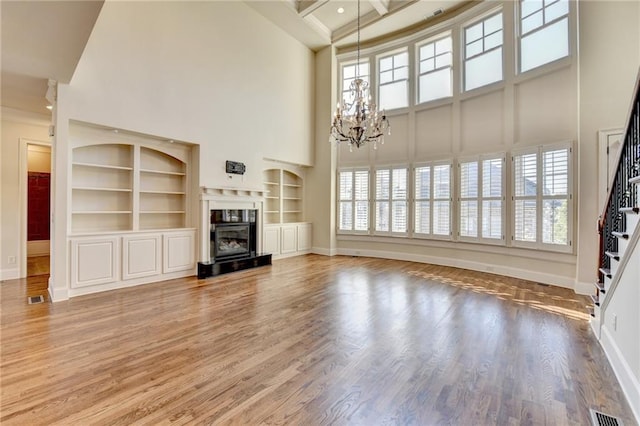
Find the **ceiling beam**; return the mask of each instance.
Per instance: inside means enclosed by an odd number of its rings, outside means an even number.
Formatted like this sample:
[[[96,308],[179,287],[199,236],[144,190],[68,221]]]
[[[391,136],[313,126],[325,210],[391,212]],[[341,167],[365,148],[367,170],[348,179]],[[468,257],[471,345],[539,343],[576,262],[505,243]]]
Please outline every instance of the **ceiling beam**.
[[[369,0],[369,2],[374,8],[378,13],[381,16],[385,15],[389,12],[388,5],[388,1],[382,0]]]
[[[384,7],[388,10],[383,16],[377,9],[362,16],[360,20],[361,21],[360,26],[362,28],[370,25],[376,22],[418,2],[419,0],[407,0],[401,1],[389,2],[388,7]],[[342,27],[335,30],[332,35],[332,42],[334,43],[357,32],[357,22],[355,21],[345,25]],[[372,0],[371,3],[375,8],[375,3],[379,1],[381,2],[385,0]]]
[[[330,0],[297,0],[297,10],[299,15],[304,18],[312,13],[320,7],[327,3]]]

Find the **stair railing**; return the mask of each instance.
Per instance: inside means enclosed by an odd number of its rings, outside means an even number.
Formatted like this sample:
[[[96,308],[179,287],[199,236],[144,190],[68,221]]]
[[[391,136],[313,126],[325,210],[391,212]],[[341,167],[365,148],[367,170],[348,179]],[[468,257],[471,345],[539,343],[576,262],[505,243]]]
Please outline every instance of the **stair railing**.
[[[599,253],[598,274],[599,282],[604,283],[604,279],[602,269],[610,269],[611,258],[605,254],[608,252],[618,252],[618,238],[614,236],[613,232],[626,230],[626,215],[620,212],[620,208],[637,206],[636,193],[634,189],[634,185],[630,183],[629,179],[640,175],[640,72],[639,72],[626,125],[626,130],[622,146],[619,152],[616,172],[607,196],[604,209],[598,220],[599,244]]]

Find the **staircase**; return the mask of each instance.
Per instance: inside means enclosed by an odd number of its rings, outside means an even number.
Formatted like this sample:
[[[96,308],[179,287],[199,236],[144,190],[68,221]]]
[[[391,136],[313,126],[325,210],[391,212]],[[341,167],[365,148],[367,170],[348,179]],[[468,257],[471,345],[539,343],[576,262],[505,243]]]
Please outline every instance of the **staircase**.
[[[636,355],[640,352],[640,317],[638,313],[640,298],[640,74],[639,74],[627,123],[626,131],[615,174],[604,210],[599,219],[598,225],[599,239],[599,261],[594,292],[591,297],[593,306],[589,307],[591,318],[591,328],[601,344],[637,419],[640,419],[640,366]]]

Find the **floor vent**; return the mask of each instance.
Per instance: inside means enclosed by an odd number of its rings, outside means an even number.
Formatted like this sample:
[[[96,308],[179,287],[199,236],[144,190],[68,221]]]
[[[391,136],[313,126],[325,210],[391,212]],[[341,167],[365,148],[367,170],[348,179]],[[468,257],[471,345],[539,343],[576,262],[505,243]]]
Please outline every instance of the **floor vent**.
[[[618,418],[590,409],[591,418],[593,426],[624,426],[623,422]]]
[[[44,301],[44,297],[41,295],[37,295],[39,296],[32,296],[28,297],[28,304],[37,304],[45,302]]]

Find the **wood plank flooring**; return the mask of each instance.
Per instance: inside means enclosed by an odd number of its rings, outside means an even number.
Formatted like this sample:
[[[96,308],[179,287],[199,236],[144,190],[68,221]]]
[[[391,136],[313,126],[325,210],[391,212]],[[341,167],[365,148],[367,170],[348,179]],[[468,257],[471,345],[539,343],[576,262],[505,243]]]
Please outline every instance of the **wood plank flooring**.
[[[442,425],[589,425],[588,409],[592,407],[622,418],[626,425],[636,424],[629,407],[597,341],[592,337],[584,309],[588,300],[568,290],[500,276],[416,263],[375,259],[308,255],[274,262],[272,266],[201,280],[193,277],[74,298],[66,302],[27,305],[26,297],[46,293],[46,276],[1,282],[1,425],[127,425],[206,424],[383,425],[389,424]]]

